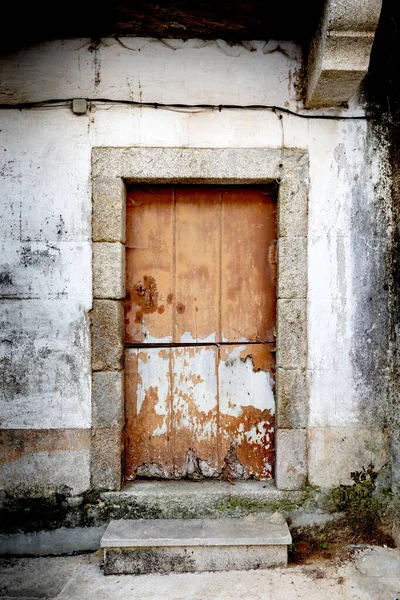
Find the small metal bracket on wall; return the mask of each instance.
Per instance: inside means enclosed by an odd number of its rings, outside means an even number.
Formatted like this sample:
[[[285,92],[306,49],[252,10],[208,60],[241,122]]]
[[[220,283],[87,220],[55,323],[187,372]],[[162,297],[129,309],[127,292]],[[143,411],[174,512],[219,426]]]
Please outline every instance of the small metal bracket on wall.
[[[86,99],[82,98],[74,98],[72,102],[72,110],[75,114],[80,115],[86,114],[87,110],[87,103]]]

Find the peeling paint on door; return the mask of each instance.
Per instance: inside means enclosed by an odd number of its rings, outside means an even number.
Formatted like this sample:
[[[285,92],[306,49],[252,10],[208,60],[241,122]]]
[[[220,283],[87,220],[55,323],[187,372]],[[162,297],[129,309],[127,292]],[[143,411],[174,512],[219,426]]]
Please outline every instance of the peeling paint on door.
[[[189,449],[207,465],[208,472],[213,474],[218,472],[218,391],[216,362],[217,358],[217,349],[212,346],[174,348],[172,352],[173,359],[172,368],[172,378],[174,446],[174,476],[187,476],[187,454]]]
[[[126,436],[126,474],[129,480],[138,476],[173,478],[227,477],[266,479],[272,476],[274,457],[274,347],[262,346],[263,359],[260,363],[260,350],[253,354],[256,345],[222,346],[209,346],[127,349],[125,354],[127,431]]]
[[[127,297],[125,305],[126,329],[126,438],[125,461],[127,478],[144,477],[175,478],[245,478],[267,479],[273,476],[274,454],[274,384],[276,203],[271,191],[255,187],[237,186],[153,186],[129,190],[127,209]]]
[[[165,457],[171,455],[172,449],[171,397],[170,380],[169,382],[170,362],[169,349],[162,349],[163,354],[160,358],[160,349],[149,348],[144,350],[126,350],[125,358],[126,430],[126,473],[127,477],[144,475],[158,477],[170,477],[170,470],[165,466]]]
[[[246,346],[223,346],[220,350],[220,359],[218,369],[219,391],[220,434],[221,454],[226,457],[229,451],[234,449],[238,462],[242,465],[243,469],[241,476],[245,478],[254,477],[258,479],[265,479],[271,477],[274,460],[274,419],[275,409],[273,372],[274,374],[274,361],[272,349],[265,345],[253,345]]]

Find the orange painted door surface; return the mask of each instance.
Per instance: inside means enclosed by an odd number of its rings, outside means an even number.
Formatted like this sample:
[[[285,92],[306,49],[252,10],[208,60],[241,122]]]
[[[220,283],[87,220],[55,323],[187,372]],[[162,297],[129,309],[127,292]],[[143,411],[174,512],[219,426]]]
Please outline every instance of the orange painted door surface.
[[[274,364],[276,313],[276,202],[272,189],[246,186],[142,186],[129,189],[127,196],[127,240],[126,244],[127,290],[125,305],[126,440],[125,457],[126,477],[197,478],[247,478],[266,479],[272,477],[274,460]]]

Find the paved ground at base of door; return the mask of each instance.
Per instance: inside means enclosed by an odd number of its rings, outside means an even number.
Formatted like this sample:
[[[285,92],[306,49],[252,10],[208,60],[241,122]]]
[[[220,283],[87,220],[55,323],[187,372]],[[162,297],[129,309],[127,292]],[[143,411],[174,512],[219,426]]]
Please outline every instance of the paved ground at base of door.
[[[387,600],[400,599],[400,550],[376,547],[368,547],[354,551],[353,555],[342,563],[321,561],[275,569],[243,572],[237,571],[209,573],[131,576],[103,576],[101,552],[77,556],[28,558],[9,558],[0,560],[0,597],[4,599],[35,600],[40,599],[53,600],[184,600],[241,600],[248,598],[255,600],[290,600],[294,599],[317,600],[328,599]]]

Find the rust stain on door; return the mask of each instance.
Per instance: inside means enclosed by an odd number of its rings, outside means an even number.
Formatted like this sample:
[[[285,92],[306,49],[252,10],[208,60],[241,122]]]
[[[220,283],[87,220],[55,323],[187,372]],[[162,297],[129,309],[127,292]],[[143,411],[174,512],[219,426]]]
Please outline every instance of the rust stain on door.
[[[172,341],[171,327],[173,307],[168,301],[172,286],[174,269],[174,237],[173,233],[174,223],[173,200],[174,192],[171,187],[158,187],[154,193],[148,188],[142,189],[136,188],[127,194],[126,274],[126,286],[127,296],[125,304],[125,338],[127,343],[150,343],[155,340],[161,343]]]
[[[130,479],[141,476],[171,478],[269,478],[273,476],[274,452],[274,388],[275,294],[276,202],[271,192],[257,187],[239,186],[153,186],[128,190],[127,217],[127,296],[125,308],[127,346],[126,355],[126,476]]]

